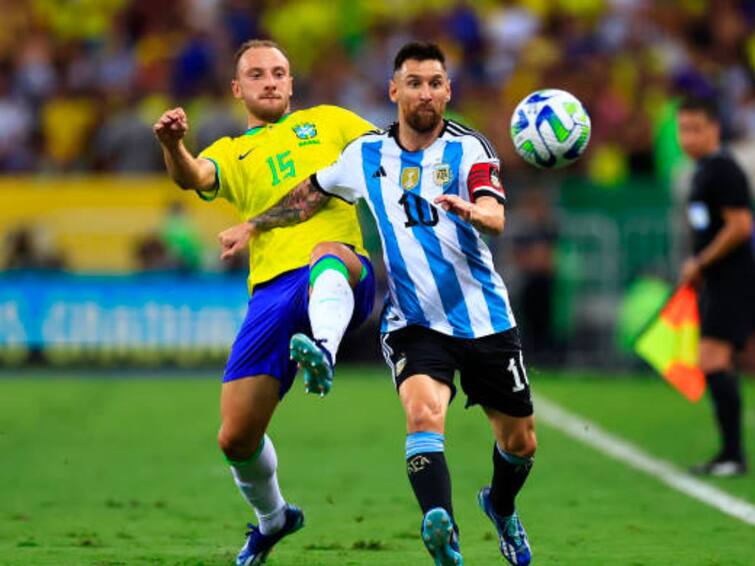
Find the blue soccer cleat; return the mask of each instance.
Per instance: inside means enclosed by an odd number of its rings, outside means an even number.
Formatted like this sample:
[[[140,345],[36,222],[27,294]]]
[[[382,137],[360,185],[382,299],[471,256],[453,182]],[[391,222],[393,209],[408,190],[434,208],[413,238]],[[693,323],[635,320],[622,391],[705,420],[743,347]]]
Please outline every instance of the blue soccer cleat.
[[[483,487],[478,494],[479,505],[495,526],[499,536],[500,551],[509,563],[515,566],[525,566],[531,563],[531,550],[526,533],[516,513],[506,518],[499,517],[494,510],[490,498],[490,487]]]
[[[298,333],[293,335],[290,341],[290,356],[302,368],[305,390],[309,393],[317,393],[322,397],[328,393],[332,386],[334,370],[332,360],[329,352],[319,344],[304,334]]]
[[[463,559],[459,549],[458,536],[449,513],[443,507],[437,507],[428,511],[423,518],[421,530],[422,539],[428,551],[434,559],[436,566],[463,566]]]
[[[257,526],[252,524],[248,524],[247,540],[237,556],[236,561],[236,566],[256,566],[264,563],[267,557],[277,543],[286,536],[296,532],[304,526],[304,516],[302,511],[297,507],[293,505],[287,505],[285,511],[285,521],[283,527],[274,533],[266,535],[262,534]]]

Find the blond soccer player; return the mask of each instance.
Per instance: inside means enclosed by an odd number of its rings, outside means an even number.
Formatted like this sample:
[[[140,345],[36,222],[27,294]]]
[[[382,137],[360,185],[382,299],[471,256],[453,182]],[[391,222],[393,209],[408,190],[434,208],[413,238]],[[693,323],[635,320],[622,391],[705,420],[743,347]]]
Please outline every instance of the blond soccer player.
[[[353,207],[334,198],[313,222],[272,231],[256,239],[252,248],[247,245],[252,226],[245,221],[219,234],[223,259],[248,248],[250,263],[248,312],[231,350],[224,374],[221,396],[221,424],[218,440],[239,489],[256,513],[258,524],[250,524],[247,539],[235,562],[242,566],[261,564],[278,541],[304,526],[303,511],[285,501],[278,484],[276,450],[266,431],[276,407],[293,383],[298,364],[304,366],[305,385],[310,392],[326,394],[331,382],[337,348],[347,328],[362,323],[370,314],[374,299],[374,277]],[[182,108],[165,111],[153,127],[161,145],[168,173],[180,188],[195,190],[204,201],[222,197],[237,207],[242,221],[251,218],[270,207],[302,180],[335,160],[348,142],[372,129],[369,123],[349,111],[335,106],[320,106],[292,112],[290,106],[294,86],[286,55],[273,41],[251,40],[242,45],[236,55],[236,71],[231,86],[234,97],[245,105],[249,129],[240,137],[219,139],[195,158],[182,143],[190,125]]]

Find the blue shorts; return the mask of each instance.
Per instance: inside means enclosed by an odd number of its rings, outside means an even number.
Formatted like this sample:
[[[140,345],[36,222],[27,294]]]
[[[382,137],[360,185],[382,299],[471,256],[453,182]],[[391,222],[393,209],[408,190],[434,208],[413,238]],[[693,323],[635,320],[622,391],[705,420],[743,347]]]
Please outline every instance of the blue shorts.
[[[223,378],[224,382],[257,375],[269,375],[281,381],[280,398],[290,389],[297,371],[296,363],[289,359],[289,343],[292,335],[301,332],[312,335],[308,315],[309,265],[282,274],[271,280],[256,286],[249,301],[247,313],[231,349]],[[355,328],[368,318],[374,306],[375,282],[373,269],[369,259],[358,255],[366,271],[366,276],[361,279],[355,290],[355,307],[348,329]]]

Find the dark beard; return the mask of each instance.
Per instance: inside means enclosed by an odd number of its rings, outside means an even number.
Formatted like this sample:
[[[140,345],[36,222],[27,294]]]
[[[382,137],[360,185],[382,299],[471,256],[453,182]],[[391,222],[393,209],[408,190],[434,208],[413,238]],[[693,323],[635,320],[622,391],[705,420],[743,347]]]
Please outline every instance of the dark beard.
[[[441,115],[434,111],[430,114],[417,111],[407,115],[406,118],[407,122],[412,129],[419,133],[426,133],[432,131],[441,122]]]

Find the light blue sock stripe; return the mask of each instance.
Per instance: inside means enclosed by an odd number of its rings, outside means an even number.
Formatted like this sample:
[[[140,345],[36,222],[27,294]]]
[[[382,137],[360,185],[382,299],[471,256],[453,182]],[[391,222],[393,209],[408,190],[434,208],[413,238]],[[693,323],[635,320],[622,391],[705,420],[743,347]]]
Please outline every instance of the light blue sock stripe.
[[[527,458],[520,457],[513,454],[507,452],[500,448],[496,442],[496,448],[498,452],[505,460],[514,465],[521,465],[526,464],[532,461],[532,458],[527,457]]]
[[[406,459],[410,458],[420,453],[435,453],[444,451],[444,435],[433,432],[416,432],[407,435],[406,440]]]

